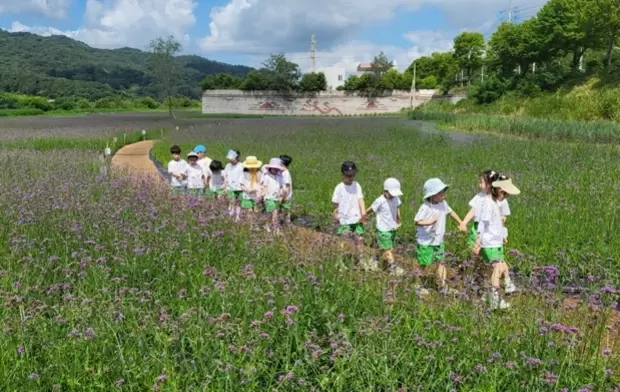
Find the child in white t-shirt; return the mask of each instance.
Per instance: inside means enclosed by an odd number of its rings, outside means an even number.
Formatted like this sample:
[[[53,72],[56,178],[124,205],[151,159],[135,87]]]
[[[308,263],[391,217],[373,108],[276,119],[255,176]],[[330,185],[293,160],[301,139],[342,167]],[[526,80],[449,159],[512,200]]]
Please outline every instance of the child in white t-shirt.
[[[198,159],[198,155],[194,152],[190,152],[187,156],[189,162],[185,170],[184,175],[187,180],[187,186],[189,195],[198,196],[204,195],[205,181],[205,176],[202,167],[197,163]]]
[[[260,196],[264,201],[265,209],[266,213],[271,214],[271,229],[268,225],[267,228],[270,232],[272,228],[278,235],[280,232],[279,211],[283,200],[286,195],[283,188],[283,178],[282,173],[285,169],[281,162],[280,158],[272,158],[268,164],[264,166],[264,170],[261,181],[261,187]]]
[[[241,209],[246,211],[249,217],[250,216],[257,211],[257,202],[260,201],[260,195],[261,171],[262,162],[258,160],[255,156],[247,156],[243,164],[244,169],[240,185],[242,191],[241,202]]]
[[[240,151],[230,149],[227,154],[227,158],[229,161],[224,170],[224,189],[227,193],[229,200],[229,204],[228,209],[229,215],[233,217],[235,221],[239,221],[241,210],[241,204],[242,194],[241,183],[243,176],[244,165],[239,161],[240,155]]]
[[[444,263],[445,259],[445,253],[444,238],[446,231],[446,218],[448,215],[458,223],[460,227],[462,221],[459,217],[451,208],[445,200],[445,193],[449,186],[437,178],[433,178],[426,181],[424,185],[424,202],[420,207],[414,219],[417,227],[416,237],[417,241],[417,254],[418,262],[423,271],[437,261],[436,278],[438,287],[442,290],[448,290],[446,285],[447,271]]]
[[[283,218],[284,224],[289,225],[291,222],[292,198],[293,194],[293,188],[292,179],[290,171],[290,166],[292,162],[292,158],[287,155],[280,155],[280,159],[284,168],[283,173],[282,171],[283,186],[286,193],[283,201],[281,205],[280,212]]]
[[[473,218],[474,222],[468,236],[468,244],[472,249],[476,242],[478,225],[478,212],[481,208],[481,204],[491,192],[491,184],[495,181],[508,179],[508,177],[493,170],[487,170],[479,175],[479,186],[481,191],[469,202],[471,208],[461,224],[461,230],[466,231],[468,224]],[[506,217],[511,214],[507,199],[498,199],[497,202],[499,207],[503,222],[506,223]],[[516,291],[516,287],[512,281],[509,274],[506,274],[504,280],[505,294],[511,294]],[[508,242],[506,237],[505,242]]]
[[[224,181],[222,162],[217,160],[212,160],[210,164],[206,182],[208,186],[207,187],[206,193],[208,197],[213,199],[222,200],[225,194],[224,187]]]
[[[492,268],[490,276],[490,283],[491,289],[488,296],[485,298],[492,308],[509,308],[510,304],[500,299],[499,295],[500,283],[500,279],[508,274],[508,269],[504,259],[504,242],[507,236],[498,202],[509,195],[518,195],[520,192],[518,188],[514,186],[511,179],[492,182],[491,193],[482,201],[478,215],[479,222],[477,239],[474,248],[474,254],[480,255],[483,261],[490,264]]]
[[[180,157],[181,149],[178,145],[174,145],[170,148],[170,152],[172,156],[172,160],[168,164],[168,172],[171,176],[170,184],[173,193],[177,194],[184,193],[186,188],[186,178],[184,174],[186,170],[187,162]]]
[[[357,170],[355,163],[350,161],[345,161],[341,166],[342,182],[336,186],[332,197],[333,209],[332,214],[335,221],[338,225],[337,235],[341,236],[348,235],[354,235],[356,247],[359,255],[358,263],[363,269],[370,270],[378,270],[377,266],[367,261],[364,254],[364,223],[367,219],[365,203],[361,185],[354,180]],[[341,260],[340,265],[340,269],[346,269]],[[340,245],[344,248],[344,242]]]
[[[376,236],[379,247],[383,252],[383,259],[386,264],[388,273],[398,276],[404,274],[404,270],[396,265],[393,252],[395,245],[396,230],[400,227],[401,221],[400,209],[401,201],[399,197],[403,195],[400,183],[396,178],[389,178],[384,181],[383,194],[373,202],[366,212],[368,215],[373,211],[376,215]]]

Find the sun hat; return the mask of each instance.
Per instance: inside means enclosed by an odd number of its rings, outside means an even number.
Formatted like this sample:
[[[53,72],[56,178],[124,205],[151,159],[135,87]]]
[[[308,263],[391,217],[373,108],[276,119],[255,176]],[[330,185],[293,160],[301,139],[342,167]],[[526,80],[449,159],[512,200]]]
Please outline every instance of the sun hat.
[[[388,191],[391,195],[396,197],[404,195],[402,194],[400,182],[397,179],[393,178],[389,178],[385,180],[383,185],[384,191]]]
[[[280,158],[271,158],[268,164],[263,167],[267,170],[270,169],[278,169],[276,170],[282,171],[285,169]]]
[[[205,153],[207,150],[205,146],[201,144],[199,145],[198,145],[194,148],[194,152],[197,153]]]
[[[243,161],[243,166],[246,168],[259,168],[262,166],[262,162],[258,160],[256,156],[247,156],[244,162]]]
[[[198,158],[198,154],[196,152],[192,151],[188,153],[187,156],[189,158],[193,157]]]
[[[239,157],[239,154],[234,150],[230,149],[227,154],[226,158],[229,159],[235,159]]]
[[[424,183],[423,194],[424,192],[424,200],[428,199],[428,198],[438,194],[439,193],[445,190],[450,186],[442,182],[439,178],[431,178]]]
[[[508,179],[493,182],[491,187],[499,188],[508,194],[512,195],[516,195],[520,194],[520,190],[512,183],[512,179],[508,178]]]
[[[355,163],[351,161],[346,161],[342,163],[341,167],[341,171],[343,175],[350,176],[355,175],[357,172],[357,168]]]

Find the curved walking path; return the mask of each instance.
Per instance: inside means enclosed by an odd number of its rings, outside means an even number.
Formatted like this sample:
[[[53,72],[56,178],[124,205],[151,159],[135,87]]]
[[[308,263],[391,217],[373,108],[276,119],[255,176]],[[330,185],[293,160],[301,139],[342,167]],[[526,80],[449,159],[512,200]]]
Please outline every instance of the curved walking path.
[[[117,151],[112,158],[111,165],[113,170],[128,172],[132,174],[151,176],[161,179],[159,172],[150,158],[150,152],[155,142],[152,140],[146,140],[127,145]]]

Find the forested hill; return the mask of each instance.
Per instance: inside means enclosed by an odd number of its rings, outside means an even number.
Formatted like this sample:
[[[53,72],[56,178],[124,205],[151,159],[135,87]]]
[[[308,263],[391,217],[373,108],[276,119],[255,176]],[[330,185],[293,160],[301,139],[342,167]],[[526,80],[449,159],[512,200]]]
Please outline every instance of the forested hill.
[[[0,91],[17,92],[30,95],[40,95],[52,98],[69,97],[80,97],[95,100],[111,95],[128,93],[134,95],[161,98],[159,89],[150,70],[152,54],[138,49],[126,48],[110,50],[93,48],[83,43],[64,36],[44,37],[29,33],[11,33],[0,29]],[[213,61],[197,56],[179,56],[177,69],[179,74],[178,95],[194,98],[200,98],[201,94],[200,82],[206,75],[218,73],[227,73],[239,76],[245,76],[252,68]]]

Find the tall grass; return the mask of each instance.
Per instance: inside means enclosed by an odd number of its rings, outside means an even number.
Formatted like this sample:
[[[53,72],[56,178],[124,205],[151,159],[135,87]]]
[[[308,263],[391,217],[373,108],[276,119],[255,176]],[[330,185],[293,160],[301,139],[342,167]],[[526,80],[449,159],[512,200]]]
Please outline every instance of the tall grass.
[[[512,135],[530,138],[542,138],[555,140],[592,142],[597,143],[617,143],[620,139],[620,127],[619,123],[598,121],[594,122],[572,121],[567,121],[530,117],[501,116],[495,115],[440,112],[416,110],[410,112],[409,117],[414,120],[435,121],[442,125],[461,131],[479,131]]]
[[[0,228],[0,288],[3,294],[0,304],[0,376],[3,390],[20,391],[110,390],[147,391],[448,391],[540,391],[577,390],[608,391],[617,386],[618,359],[613,341],[606,338],[607,311],[589,315],[587,306],[565,309],[560,299],[548,293],[514,300],[515,310],[490,314],[465,287],[461,298],[435,297],[423,300],[414,295],[415,280],[410,276],[397,279],[335,270],[338,245],[322,237],[302,238],[296,248],[244,225],[232,225],[220,205],[170,196],[166,189],[133,178],[99,176],[86,169],[95,159],[86,151],[75,151],[69,160],[65,151],[0,150]],[[209,135],[213,153],[232,142],[266,156],[283,149],[294,154],[294,177],[299,203],[309,191],[329,194],[318,179],[337,182],[336,163],[342,154],[358,160],[368,196],[377,193],[380,185],[369,182],[378,172],[402,175],[407,165],[422,174],[404,178],[408,197],[418,200],[420,176],[440,172],[452,165],[467,173],[461,158],[470,153],[480,161],[487,156],[455,147],[455,157],[446,154],[451,148],[440,139],[409,138],[410,130],[375,127],[359,133],[359,128],[293,132],[289,141],[260,144],[247,132],[236,133],[227,139]],[[353,139],[354,134],[361,138],[350,147],[338,142],[325,154],[327,143]],[[459,194],[459,184],[476,182],[462,173],[450,194]],[[608,310],[612,294],[605,292],[596,298]],[[602,226],[580,221],[594,237]],[[530,219],[544,217],[549,212],[537,205]],[[544,185],[553,174],[539,174],[532,180]],[[515,222],[526,211],[514,202]],[[535,166],[540,147],[527,154]],[[447,180],[457,180],[452,170],[440,173]],[[446,162],[428,159],[431,149]],[[561,197],[545,203],[554,210]],[[536,190],[524,185],[524,191],[531,193]],[[529,232],[528,239],[541,233]],[[194,134],[200,140],[206,133]]]
[[[402,207],[403,227],[399,231],[399,254],[411,254],[415,245],[413,217],[422,200],[422,187],[425,179],[439,177],[451,186],[446,199],[462,218],[468,212],[468,200],[477,192],[477,174],[490,168],[510,174],[523,193],[510,200],[513,215],[507,220],[511,238],[507,249],[514,249],[508,260],[517,271],[528,274],[537,266],[552,264],[561,268],[561,280],[587,286],[586,276],[602,276],[619,282],[620,238],[614,235],[620,215],[615,196],[620,188],[615,180],[620,174],[620,151],[613,146],[590,144],[568,144],[543,140],[521,140],[447,133],[431,135],[404,124],[404,120],[368,119],[279,119],[239,120],[203,123],[200,127],[171,132],[167,139],[157,144],[153,152],[155,158],[165,164],[170,159],[168,150],[171,144],[180,143],[185,155],[198,143],[207,145],[209,157],[224,161],[228,149],[237,148],[243,156],[256,155],[264,161],[281,154],[293,156],[292,172],[295,191],[295,215],[328,232],[334,231],[331,221],[331,195],[335,186],[340,182],[340,163],[351,158],[359,167],[358,179],[369,203],[381,194],[383,180],[392,176],[401,180],[405,194]],[[449,226],[448,250],[462,260],[470,255],[463,238],[453,226]],[[367,236],[368,244],[372,243],[372,233]]]

